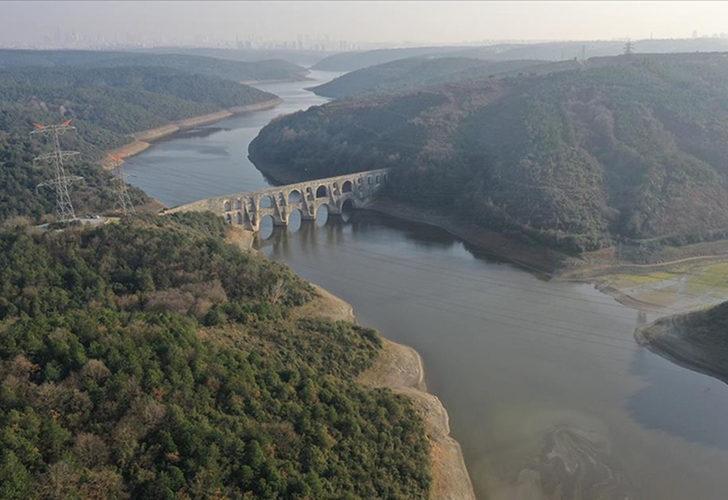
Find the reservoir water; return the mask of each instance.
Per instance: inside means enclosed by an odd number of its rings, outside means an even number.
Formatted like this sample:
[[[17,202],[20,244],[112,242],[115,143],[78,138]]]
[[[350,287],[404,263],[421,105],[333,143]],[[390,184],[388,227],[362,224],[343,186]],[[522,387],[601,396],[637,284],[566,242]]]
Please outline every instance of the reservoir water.
[[[728,489],[728,384],[679,367],[637,346],[632,337],[635,326],[648,319],[587,285],[544,281],[515,267],[489,258],[440,230],[359,211],[348,220],[332,217],[324,227],[304,222],[298,231],[278,230],[259,246],[261,251],[350,302],[364,325],[375,327],[390,339],[413,346],[423,355],[429,390],[440,398],[448,409],[453,436],[461,443],[478,498],[594,498],[723,499]],[[247,145],[262,126],[275,116],[325,102],[303,89],[316,81],[259,85],[285,99],[279,108],[233,118],[189,132],[158,144],[126,163],[129,181],[170,206],[204,197],[268,186],[266,180],[247,159]],[[322,82],[333,75],[313,72],[313,78]]]

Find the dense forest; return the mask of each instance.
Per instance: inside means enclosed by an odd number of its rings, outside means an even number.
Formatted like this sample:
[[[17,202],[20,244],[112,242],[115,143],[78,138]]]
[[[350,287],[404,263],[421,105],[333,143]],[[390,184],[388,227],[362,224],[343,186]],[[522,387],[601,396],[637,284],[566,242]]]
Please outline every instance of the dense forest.
[[[0,197],[0,221],[13,216],[28,216],[36,220],[52,211],[53,201],[47,193],[36,193],[36,185],[50,179],[52,172],[47,166],[33,164],[32,158],[45,151],[46,145],[39,139],[28,136],[35,123],[51,123],[71,119],[78,132],[64,137],[64,147],[82,152],[81,159],[68,165],[71,174],[83,176],[84,180],[74,185],[72,196],[80,213],[97,213],[113,206],[114,195],[108,188],[111,175],[100,170],[98,162],[106,150],[130,142],[133,133],[177,120],[224,109],[274,99],[274,95],[229,80],[186,73],[166,68],[140,67],[87,68],[60,66],[56,67],[16,67],[0,72],[0,183],[3,187]],[[143,193],[133,191],[136,201],[143,201]]]
[[[9,499],[77,497],[90,498],[426,498],[429,486],[429,447],[422,426],[409,401],[386,390],[363,388],[354,378],[373,361],[382,346],[377,332],[351,324],[296,315],[296,308],[314,298],[315,291],[286,268],[224,242],[226,224],[211,214],[181,214],[165,217],[140,217],[91,229],[39,232],[23,226],[0,231],[0,497]]]
[[[491,61],[458,57],[434,57],[430,58],[409,58],[369,67],[347,73],[331,81],[312,88],[316,94],[339,99],[385,93],[404,92],[430,86],[448,83],[474,81],[492,77],[502,77],[523,74],[541,74],[578,67],[578,62],[570,61],[551,63],[535,60]]]
[[[240,81],[267,80],[299,80],[304,78],[308,71],[303,67],[278,59],[258,61],[237,61],[201,55],[172,53],[164,54],[125,52],[70,50],[22,50],[0,49],[0,69],[8,69],[27,66],[54,67],[70,66],[88,68],[131,67],[129,66],[166,68],[200,75]]]
[[[678,54],[595,58],[572,70],[454,83],[391,95],[365,97],[330,103],[276,120],[263,129],[250,146],[250,156],[259,168],[287,169],[292,175],[322,177],[349,171],[393,167],[388,196],[401,201],[458,214],[488,228],[520,234],[572,251],[595,249],[623,241],[667,241],[679,244],[723,235],[728,227],[728,125],[728,57],[724,54]]]

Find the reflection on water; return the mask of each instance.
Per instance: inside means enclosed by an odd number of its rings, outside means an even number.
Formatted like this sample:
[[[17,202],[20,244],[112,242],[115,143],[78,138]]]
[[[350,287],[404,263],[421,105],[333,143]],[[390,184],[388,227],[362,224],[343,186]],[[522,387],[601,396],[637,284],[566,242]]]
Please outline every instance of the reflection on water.
[[[258,237],[263,240],[268,240],[274,233],[275,226],[273,217],[269,215],[266,215],[261,218],[259,230]]]
[[[316,212],[315,219],[315,225],[318,227],[323,227],[327,222],[329,218],[329,211],[327,205],[324,204],[319,207]]]
[[[297,232],[301,227],[302,219],[302,215],[300,209],[293,209],[289,215],[288,218],[287,230],[290,232]]]
[[[641,316],[587,285],[546,281],[482,254],[438,230],[365,212],[330,217],[323,227],[292,214],[287,228],[274,228],[272,219],[264,222],[260,250],[352,303],[362,323],[379,329],[388,337],[413,346],[423,355],[429,389],[441,398],[449,411],[453,435],[460,441],[476,491],[481,498],[576,498],[723,499],[728,488],[728,386],[709,377],[680,368],[636,345],[632,335],[635,326],[653,318]],[[302,89],[312,81],[264,86],[286,100],[278,109],[237,117],[157,145],[129,161],[131,181],[169,205],[234,191],[260,189],[268,184],[246,158],[247,144],[271,117],[323,101]]]

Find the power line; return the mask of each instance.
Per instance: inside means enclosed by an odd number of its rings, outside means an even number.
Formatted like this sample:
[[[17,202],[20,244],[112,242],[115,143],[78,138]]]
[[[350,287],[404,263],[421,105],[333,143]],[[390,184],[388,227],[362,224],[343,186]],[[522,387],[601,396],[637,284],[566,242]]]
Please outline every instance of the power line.
[[[124,162],[120,157],[113,155],[111,158],[115,165],[114,173],[112,181],[113,187],[117,197],[116,205],[115,208],[117,209],[125,216],[135,213],[135,209],[128,191],[128,187],[123,166]]]
[[[67,175],[64,165],[64,160],[79,156],[77,151],[62,151],[60,144],[60,135],[74,129],[69,120],[59,124],[49,125],[35,124],[35,130],[31,131],[31,135],[37,135],[50,136],[53,148],[52,152],[38,156],[34,159],[34,163],[50,163],[54,170],[54,179],[37,185],[36,190],[42,187],[53,187],[56,197],[56,211],[60,221],[70,221],[76,219],[76,214],[69,195],[69,186],[71,182],[81,179],[81,177]]]

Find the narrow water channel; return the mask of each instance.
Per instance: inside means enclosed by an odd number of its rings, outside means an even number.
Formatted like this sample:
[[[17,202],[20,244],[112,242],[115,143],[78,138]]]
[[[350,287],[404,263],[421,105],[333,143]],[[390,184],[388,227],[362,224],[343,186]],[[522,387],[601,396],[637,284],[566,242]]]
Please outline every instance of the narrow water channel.
[[[332,217],[324,227],[304,222],[296,232],[278,229],[260,246],[263,252],[352,303],[362,324],[380,329],[385,336],[414,347],[423,355],[429,390],[441,398],[449,412],[453,434],[460,443],[479,498],[586,498],[725,499],[728,481],[728,386],[711,378],[680,368],[637,346],[631,336],[635,326],[646,319],[588,285],[546,282],[507,263],[495,261],[435,228],[403,222],[367,212],[357,212],[347,221]],[[268,183],[247,159],[247,145],[272,117],[324,102],[303,88],[316,82],[297,82],[259,86],[284,98],[284,104],[274,110],[236,117],[192,131],[157,145],[126,163],[129,181],[170,206],[204,197],[264,187]],[[313,73],[316,80],[331,78],[331,74]]]

